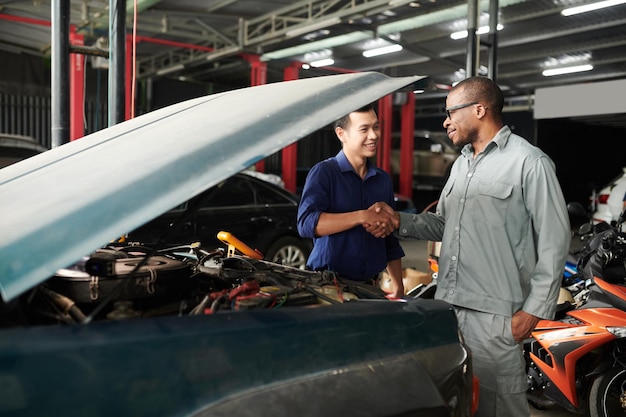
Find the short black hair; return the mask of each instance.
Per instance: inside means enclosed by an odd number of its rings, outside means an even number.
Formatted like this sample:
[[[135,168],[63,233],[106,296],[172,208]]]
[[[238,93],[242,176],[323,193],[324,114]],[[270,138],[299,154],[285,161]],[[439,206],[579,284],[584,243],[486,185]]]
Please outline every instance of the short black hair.
[[[334,122],[333,128],[336,129],[337,127],[341,127],[342,129],[346,128],[349,122],[349,117],[350,113],[356,112],[363,113],[373,110],[376,112],[376,109],[374,103],[370,103],[364,106],[363,106],[358,109],[353,111],[348,114],[345,115],[339,119]]]
[[[501,89],[494,81],[489,78],[480,76],[466,78],[453,87],[451,91],[463,89],[463,95],[468,102],[480,102],[493,110],[495,115],[501,115],[504,104],[504,97]]]

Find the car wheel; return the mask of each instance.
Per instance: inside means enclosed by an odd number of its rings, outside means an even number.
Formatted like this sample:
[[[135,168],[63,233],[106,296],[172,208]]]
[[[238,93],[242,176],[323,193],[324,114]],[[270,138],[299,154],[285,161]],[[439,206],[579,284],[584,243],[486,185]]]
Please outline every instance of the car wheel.
[[[306,244],[302,241],[293,237],[282,237],[273,244],[268,250],[266,254],[265,259],[276,263],[301,269],[305,269],[309,253],[309,250]]]

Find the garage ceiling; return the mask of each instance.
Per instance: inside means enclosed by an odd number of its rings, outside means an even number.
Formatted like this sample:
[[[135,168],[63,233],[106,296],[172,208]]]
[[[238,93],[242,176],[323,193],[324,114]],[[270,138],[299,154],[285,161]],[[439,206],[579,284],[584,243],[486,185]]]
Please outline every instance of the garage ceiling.
[[[225,89],[250,85],[251,61],[258,58],[267,63],[267,82],[283,80],[283,70],[292,63],[306,63],[330,56],[334,61],[333,66],[299,70],[299,77],[305,77],[347,71],[380,71],[392,76],[429,75],[440,90],[424,96],[424,104],[429,98],[436,98],[440,107],[447,86],[465,77],[467,39],[453,40],[450,33],[467,29],[468,2],[453,0],[317,0],[301,1],[279,0],[137,0],[136,51],[138,79],[166,77],[213,84]],[[499,23],[502,27],[497,36],[497,80],[511,97],[532,97],[534,88],[626,78],[626,3],[598,10],[566,17],[560,13],[566,8],[591,3],[584,0],[499,0]],[[50,20],[52,2],[40,0],[0,1],[0,50],[46,55],[50,52],[50,28],[39,23]],[[106,41],[108,34],[108,1],[71,0],[71,22],[85,38],[85,45],[95,45],[99,37]],[[592,70],[575,74],[547,77],[542,75],[542,70],[584,64],[594,65]],[[365,59],[362,52],[373,47],[392,43],[402,45],[402,51]],[[491,37],[487,34],[480,37],[479,63],[487,75]],[[479,26],[489,26],[489,1],[480,3]],[[133,31],[134,1],[128,0],[127,15],[128,34]],[[624,115],[613,115],[608,123],[626,124]]]

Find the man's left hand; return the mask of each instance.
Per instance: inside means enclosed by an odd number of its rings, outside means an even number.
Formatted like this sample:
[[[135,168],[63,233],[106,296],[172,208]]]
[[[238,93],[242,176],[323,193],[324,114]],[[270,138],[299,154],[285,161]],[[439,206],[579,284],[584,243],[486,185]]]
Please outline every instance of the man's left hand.
[[[511,323],[512,333],[514,339],[518,344],[529,337],[536,326],[540,319],[539,318],[524,311],[520,310],[513,315],[511,319]]]

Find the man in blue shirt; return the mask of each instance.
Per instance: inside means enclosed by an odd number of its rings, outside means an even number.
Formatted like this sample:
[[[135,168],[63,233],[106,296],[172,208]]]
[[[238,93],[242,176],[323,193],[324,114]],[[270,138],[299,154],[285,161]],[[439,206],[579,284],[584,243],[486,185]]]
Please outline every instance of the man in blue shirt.
[[[320,162],[311,169],[306,179],[298,212],[298,229],[300,236],[314,239],[314,247],[306,265],[311,269],[334,271],[341,277],[358,281],[374,280],[386,267],[392,282],[390,286],[390,297],[400,297],[404,295],[401,258],[405,255],[397,239],[392,233],[390,214],[380,210],[376,211],[371,208],[376,202],[383,201],[394,207],[393,184],[388,174],[372,164],[369,158],[375,156],[380,136],[380,125],[372,104],[348,114],[335,122],[335,132],[342,144],[342,150],[335,156]]]

